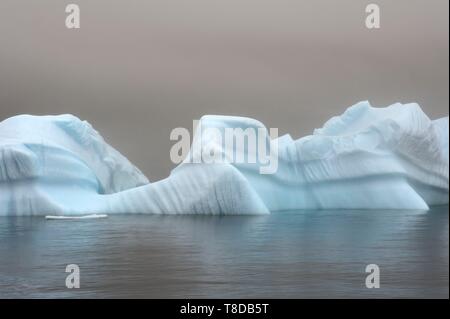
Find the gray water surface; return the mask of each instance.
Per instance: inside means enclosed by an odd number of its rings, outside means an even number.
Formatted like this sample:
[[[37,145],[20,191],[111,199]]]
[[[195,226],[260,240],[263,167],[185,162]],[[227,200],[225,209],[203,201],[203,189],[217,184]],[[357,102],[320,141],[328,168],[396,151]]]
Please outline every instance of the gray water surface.
[[[449,220],[448,205],[427,211],[308,211],[280,212],[265,216],[191,216],[111,215],[106,219],[70,221],[49,221],[41,217],[0,217],[0,298],[256,298],[289,298],[336,297],[340,298],[429,297],[449,298]],[[368,290],[365,285],[365,266],[376,263],[380,269],[381,288]],[[81,289],[68,289],[65,285],[66,276],[65,267],[69,264],[78,264],[81,274]]]

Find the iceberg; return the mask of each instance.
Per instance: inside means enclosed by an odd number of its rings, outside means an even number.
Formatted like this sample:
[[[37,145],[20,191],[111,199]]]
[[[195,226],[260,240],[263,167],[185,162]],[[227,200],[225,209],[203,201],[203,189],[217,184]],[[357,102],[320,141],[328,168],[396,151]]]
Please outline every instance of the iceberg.
[[[0,122],[0,215],[32,215],[77,216],[93,214],[139,213],[146,214],[267,214],[273,211],[300,209],[410,209],[427,210],[430,205],[449,204],[449,117],[431,121],[417,103],[403,104],[398,103],[382,108],[375,108],[365,101],[350,107],[341,115],[332,118],[310,135],[295,140],[289,135],[267,140],[268,145],[276,150],[278,165],[273,174],[261,174],[262,162],[237,163],[227,157],[222,163],[193,163],[187,160],[175,167],[166,179],[150,183],[143,173],[103,139],[101,135],[88,123],[72,115],[44,116],[18,115]],[[222,131],[228,128],[253,128],[268,130],[259,121],[243,117],[206,115],[200,119],[201,127]],[[195,149],[209,148],[218,153],[226,153],[225,147],[212,136],[209,129],[196,132],[188,159],[192,157]],[[236,151],[247,153],[245,148]]]

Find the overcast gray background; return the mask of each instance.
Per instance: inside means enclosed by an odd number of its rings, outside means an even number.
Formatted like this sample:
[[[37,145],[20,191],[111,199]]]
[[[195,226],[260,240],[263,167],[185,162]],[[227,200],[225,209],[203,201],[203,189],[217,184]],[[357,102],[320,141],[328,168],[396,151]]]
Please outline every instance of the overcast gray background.
[[[192,121],[204,114],[242,115],[257,118],[270,127],[278,127],[281,133],[290,133],[296,138],[309,133],[328,119],[358,101],[368,99],[376,106],[415,101],[433,118],[448,115],[449,85],[448,0],[343,1],[293,0],[179,0],[120,1],[104,0],[42,0],[38,1],[0,0],[0,120],[20,113],[43,114],[71,113],[91,123],[106,139],[146,173],[151,180],[165,177],[173,166],[169,157],[170,146],[169,133],[175,127],[191,127]],[[365,29],[365,7],[371,1],[381,6],[381,30]],[[71,2],[79,4],[81,9],[81,30],[65,29],[65,6]]]

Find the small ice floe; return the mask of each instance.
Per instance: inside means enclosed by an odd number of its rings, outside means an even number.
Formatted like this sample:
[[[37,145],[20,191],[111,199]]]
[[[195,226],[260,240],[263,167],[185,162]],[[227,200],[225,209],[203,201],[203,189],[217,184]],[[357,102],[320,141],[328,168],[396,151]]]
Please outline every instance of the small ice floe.
[[[46,219],[51,220],[72,220],[87,219],[91,219],[106,218],[109,216],[105,214],[89,214],[91,215],[73,216],[67,216],[49,215],[45,216]]]

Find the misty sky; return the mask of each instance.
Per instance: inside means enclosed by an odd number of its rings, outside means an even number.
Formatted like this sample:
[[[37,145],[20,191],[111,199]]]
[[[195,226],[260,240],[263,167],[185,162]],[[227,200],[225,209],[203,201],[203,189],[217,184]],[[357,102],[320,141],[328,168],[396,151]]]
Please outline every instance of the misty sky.
[[[168,137],[174,127],[192,127],[192,120],[206,114],[240,115],[257,118],[270,127],[278,127],[280,134],[290,133],[296,138],[308,134],[332,116],[343,112],[346,107],[362,100],[369,100],[374,106],[383,106],[397,102],[418,102],[431,118],[449,115],[449,63],[448,0],[357,1],[353,0],[269,0],[145,0],[72,0],[67,2],[59,0],[0,0],[0,120],[18,114],[52,114],[71,113],[89,122],[114,146],[132,161],[153,181],[165,177],[173,166],[168,153],[173,143]],[[365,26],[365,7],[373,1],[381,7],[381,30],[368,30]],[[75,3],[81,7],[81,30],[65,29],[65,5]]]

